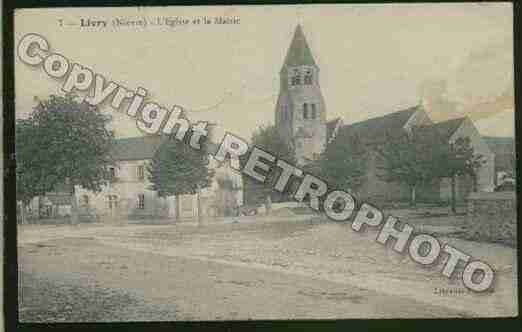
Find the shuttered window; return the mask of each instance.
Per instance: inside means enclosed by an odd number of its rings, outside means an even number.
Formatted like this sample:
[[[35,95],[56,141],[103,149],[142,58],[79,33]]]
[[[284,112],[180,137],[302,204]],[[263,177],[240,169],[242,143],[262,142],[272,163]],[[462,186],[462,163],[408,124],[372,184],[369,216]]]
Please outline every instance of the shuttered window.
[[[137,165],[137,171],[136,169],[137,174],[137,178],[139,181],[143,181],[145,176],[144,175],[144,167],[143,165],[139,165],[138,167]]]
[[[145,198],[144,194],[138,194],[137,207],[137,209],[145,209]]]

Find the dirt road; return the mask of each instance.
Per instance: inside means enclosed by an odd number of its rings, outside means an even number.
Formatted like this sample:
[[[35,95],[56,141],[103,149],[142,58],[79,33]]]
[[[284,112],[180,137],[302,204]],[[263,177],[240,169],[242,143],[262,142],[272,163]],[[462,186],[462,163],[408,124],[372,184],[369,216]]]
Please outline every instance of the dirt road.
[[[178,320],[348,318],[385,318],[509,316],[516,310],[515,253],[512,249],[494,245],[460,242],[455,244],[472,254],[495,262],[499,277],[494,293],[479,295],[472,294],[456,282],[449,282],[433,269],[423,269],[374,242],[372,233],[357,234],[340,224],[312,225],[300,222],[210,224],[202,227],[182,225],[144,226],[32,227],[22,228],[19,233],[19,264],[21,272],[20,319],[28,321],[81,321]],[[436,294],[440,288],[459,290],[457,294]]]
[[[413,300],[384,295],[360,288],[308,277],[178,257],[170,257],[144,252],[135,252],[101,244],[97,240],[69,238],[22,246],[20,253],[21,282],[20,293],[20,321],[85,321],[134,321],[282,319],[377,317],[415,317],[466,316],[466,314],[440,307],[421,304]]]

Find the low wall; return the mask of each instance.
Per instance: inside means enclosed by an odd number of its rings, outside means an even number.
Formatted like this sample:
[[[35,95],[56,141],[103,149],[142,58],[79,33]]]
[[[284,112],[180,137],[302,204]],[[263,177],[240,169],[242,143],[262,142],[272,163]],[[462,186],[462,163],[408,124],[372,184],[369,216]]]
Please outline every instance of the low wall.
[[[516,202],[516,193],[511,191],[503,192],[479,192],[470,194],[468,198],[468,207],[467,220],[465,226],[466,233],[468,238],[473,240],[499,242],[511,245],[516,245],[517,223],[516,211],[517,207]]]

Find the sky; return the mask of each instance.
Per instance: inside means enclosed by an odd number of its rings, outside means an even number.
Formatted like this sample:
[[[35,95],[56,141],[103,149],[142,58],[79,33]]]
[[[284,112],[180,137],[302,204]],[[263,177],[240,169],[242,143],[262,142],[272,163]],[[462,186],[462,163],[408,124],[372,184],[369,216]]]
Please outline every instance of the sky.
[[[22,9],[15,12],[15,46],[26,33],[38,33],[46,38],[55,52],[133,90],[140,86],[149,90],[149,98],[168,108],[177,105],[183,106],[191,120],[204,120],[216,122],[224,129],[248,139],[259,125],[274,123],[275,104],[279,88],[279,72],[296,26],[300,23],[320,70],[320,82],[326,105],[328,119],[340,117],[348,124],[410,107],[421,103],[434,122],[468,115],[483,135],[512,136],[514,132],[513,77],[513,30],[512,7],[510,3],[433,4],[313,5],[101,8]],[[49,78],[40,67],[30,67],[15,58],[15,85],[17,118],[26,116],[35,104],[34,97],[43,98],[60,92],[63,81]],[[179,26],[115,27],[79,27],[80,20],[135,20],[141,17],[152,17],[189,18],[222,16],[239,18],[239,24],[191,24]],[[104,111],[113,115],[112,127],[119,137],[142,135],[132,119],[105,106]],[[77,24],[60,26],[60,21]]]

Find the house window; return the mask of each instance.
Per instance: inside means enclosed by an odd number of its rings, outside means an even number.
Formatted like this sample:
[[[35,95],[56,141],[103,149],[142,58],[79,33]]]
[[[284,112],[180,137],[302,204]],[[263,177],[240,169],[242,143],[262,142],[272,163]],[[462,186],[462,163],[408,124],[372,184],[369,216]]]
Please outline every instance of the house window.
[[[304,78],[304,84],[307,85],[311,85],[313,80],[312,70],[308,70],[305,75]]]
[[[293,75],[291,79],[291,85],[300,85],[300,75],[298,69],[294,70]]]
[[[109,168],[109,172],[110,178],[111,180],[116,178],[116,171],[115,167],[111,167]]]
[[[139,165],[138,167],[137,165],[137,179],[141,181],[145,180],[144,179],[144,167],[143,165]]]
[[[316,105],[312,103],[311,106],[311,118],[314,119],[316,118]]]
[[[87,207],[89,204],[89,196],[87,195],[82,195],[81,204],[83,206]]]
[[[107,196],[108,200],[108,205],[109,209],[113,209],[117,208],[118,202],[117,196],[115,195],[109,195]]]
[[[303,105],[303,117],[304,119],[308,119],[308,105],[309,104],[305,103]]]
[[[137,209],[144,209],[145,207],[145,198],[144,194],[138,194]]]

